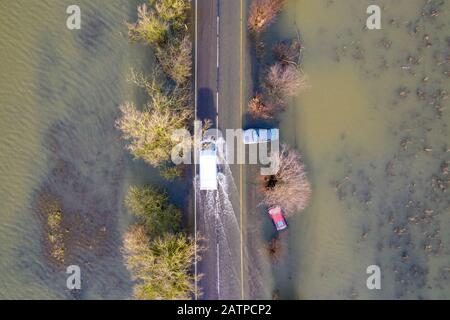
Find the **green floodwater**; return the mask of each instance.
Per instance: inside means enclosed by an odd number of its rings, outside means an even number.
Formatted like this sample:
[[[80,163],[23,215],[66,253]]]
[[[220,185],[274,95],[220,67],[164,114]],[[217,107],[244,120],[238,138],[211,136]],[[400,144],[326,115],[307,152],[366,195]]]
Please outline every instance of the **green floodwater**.
[[[304,70],[309,76],[311,87],[291,103],[280,124],[283,140],[298,147],[304,156],[313,188],[313,196],[309,209],[290,220],[289,235],[283,240],[284,250],[283,258],[275,267],[274,291],[278,288],[281,298],[398,299],[429,298],[450,298],[450,219],[449,176],[445,168],[450,158],[450,115],[448,95],[450,91],[450,3],[446,1],[401,0],[397,1],[369,1],[351,0],[341,1],[291,0],[270,38],[294,36],[296,27],[301,32],[304,48]],[[371,4],[378,4],[382,9],[382,30],[365,30],[366,8]],[[370,265],[380,265],[382,277],[382,290],[368,290],[366,286],[366,268]]]
[[[48,193],[60,201],[63,211],[70,217],[69,221],[78,221],[77,227],[70,226],[70,248],[66,264],[79,264],[82,271],[82,290],[78,297],[87,299],[108,298],[128,298],[131,294],[131,279],[125,268],[119,251],[121,234],[129,219],[122,207],[122,194],[128,185],[160,181],[152,170],[139,161],[133,161],[127,154],[113,124],[118,115],[118,105],[127,100],[139,99],[141,94],[125,81],[130,68],[142,69],[144,61],[149,61],[149,49],[128,43],[125,22],[135,20],[137,1],[120,0],[114,1],[78,1],[82,16],[82,29],[71,31],[66,28],[66,8],[73,3],[69,1],[0,1],[0,10],[0,178],[0,298],[14,299],[21,298],[36,299],[71,298],[66,286],[65,266],[53,266],[46,261],[42,223],[34,211],[38,193]]]

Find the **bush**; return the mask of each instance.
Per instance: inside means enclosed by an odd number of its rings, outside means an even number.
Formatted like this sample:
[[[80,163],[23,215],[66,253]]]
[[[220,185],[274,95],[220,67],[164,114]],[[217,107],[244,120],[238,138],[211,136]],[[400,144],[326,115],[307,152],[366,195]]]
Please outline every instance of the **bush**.
[[[147,107],[151,110],[138,111],[133,104],[127,103],[119,107],[122,112],[122,117],[116,121],[116,125],[123,133],[123,138],[129,141],[127,148],[136,158],[142,159],[151,165],[156,166],[170,160],[171,151],[178,141],[172,141],[172,134],[174,130],[181,129],[187,127],[187,122],[191,117],[192,111],[187,109],[179,111],[172,110],[165,108],[164,109]]]
[[[278,42],[276,46],[274,47],[273,52],[274,59],[284,65],[290,65],[299,66],[301,58],[301,44],[299,40],[295,39],[291,41],[284,41]]]
[[[272,104],[267,104],[262,101],[262,95],[259,93],[257,93],[254,98],[252,98],[249,102],[248,107],[248,111],[251,117],[258,119],[268,120],[272,119],[275,115],[278,108],[277,108]]]
[[[130,188],[125,199],[125,204],[134,216],[135,215],[139,219],[141,224],[145,226],[147,233],[153,237],[159,236],[167,232],[175,232],[179,230],[181,218],[181,211],[175,206],[169,203],[167,194],[159,191],[149,186],[143,187],[130,187]]]
[[[156,56],[164,71],[167,74],[179,85],[183,85],[191,77],[192,69],[192,42],[187,34],[181,41],[175,38],[174,40],[168,41],[166,45],[156,48]]]
[[[277,263],[279,261],[283,251],[283,248],[281,240],[279,236],[274,237],[276,238],[271,239],[269,243],[265,245],[265,249],[267,254],[273,263]]]
[[[285,98],[296,96],[300,90],[307,88],[307,78],[296,66],[290,65],[285,65],[279,62],[272,65],[266,75],[263,86],[270,100],[277,104],[285,104]]]
[[[192,238],[184,234],[166,234],[151,241],[147,237],[145,229],[141,226],[134,226],[124,237],[124,250],[126,265],[132,275],[133,279],[138,282],[134,288],[134,298],[142,300],[169,300],[190,299],[194,293],[195,285],[195,278],[191,271],[194,262],[195,252],[195,243]]]
[[[65,259],[66,250],[65,249],[64,234],[62,224],[63,214],[60,206],[57,200],[49,196],[45,195],[40,198],[39,209],[41,214],[46,220],[46,239],[48,247],[48,251],[49,255],[55,262],[59,263],[63,263]]]
[[[173,180],[182,176],[183,172],[182,168],[178,167],[179,166],[167,165],[163,165],[158,169],[160,169],[160,173],[163,178],[169,181]]]
[[[187,29],[186,23],[187,13],[190,7],[190,2],[187,0],[149,0],[150,6],[146,4],[139,5],[137,9],[138,13],[138,19],[136,23],[132,24],[127,24],[129,32],[129,38],[133,41],[156,45],[161,45],[167,40],[178,36],[180,31],[186,31]]]
[[[152,78],[147,78],[141,73],[132,70],[128,81],[132,82],[139,87],[144,89],[150,99],[147,109],[156,109],[160,110],[165,109],[169,109],[175,111],[182,111],[186,112],[187,109],[191,108],[192,96],[189,86],[176,86],[174,87],[167,83],[165,75],[162,73],[159,64],[153,70]]]
[[[262,204],[268,206],[279,206],[283,208],[287,214],[303,211],[308,205],[311,195],[311,187],[306,174],[304,166],[301,161],[301,156],[294,150],[289,149],[286,145],[283,145],[276,159],[279,164],[279,169],[276,175],[269,176],[264,179],[263,194],[263,199]]]
[[[169,30],[169,24],[158,16],[153,10],[148,10],[147,4],[143,4],[138,6],[137,10],[138,12],[138,19],[136,23],[132,24],[127,24],[129,31],[128,35],[130,40],[137,42],[141,41],[150,44],[155,44],[162,43],[165,39]]]
[[[163,20],[169,22],[174,30],[186,29],[186,21],[187,13],[190,8],[190,0],[150,0],[150,2],[154,7],[159,17]]]
[[[273,23],[276,17],[282,9],[284,4],[284,0],[253,0],[251,4],[250,9],[248,20],[248,27],[250,31],[255,33],[259,33],[263,31],[272,23]]]

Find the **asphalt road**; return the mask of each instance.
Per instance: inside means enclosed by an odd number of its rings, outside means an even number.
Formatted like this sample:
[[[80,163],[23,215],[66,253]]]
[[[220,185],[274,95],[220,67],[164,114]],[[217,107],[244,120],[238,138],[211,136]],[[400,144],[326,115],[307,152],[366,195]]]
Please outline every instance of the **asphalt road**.
[[[251,229],[247,225],[255,225],[255,215],[247,215],[246,203],[252,208],[257,206],[252,199],[246,196],[246,180],[249,166],[237,164],[223,165],[222,175],[219,179],[219,191],[196,191],[196,222],[197,230],[205,239],[206,251],[202,252],[202,259],[197,263],[196,273],[202,276],[199,285],[200,299],[242,299],[265,298],[261,277],[255,256],[257,249],[251,237]],[[246,102],[251,92],[246,88],[251,88],[250,73],[245,61],[249,59],[245,21],[248,0],[196,0],[196,15],[196,117],[201,120],[210,119],[213,123],[213,128],[218,128],[225,136],[225,129],[242,129]],[[236,143],[235,155],[238,148],[244,148],[243,144]],[[249,190],[250,194],[255,193]]]
[[[240,98],[242,94],[241,71],[242,64],[241,57],[241,0],[198,0],[196,11],[196,82],[197,98],[196,115],[199,120],[210,119],[213,123],[213,128],[219,128],[224,134],[226,129],[242,128],[242,108]],[[202,254],[202,258],[198,265],[197,272],[203,276],[199,284],[203,299],[240,299],[244,297],[242,285],[243,271],[243,263],[242,256],[243,246],[241,241],[242,205],[240,201],[240,193],[241,170],[238,165],[233,165],[223,171],[223,179],[218,192],[198,192],[196,211],[197,219],[197,230],[205,239],[206,250]]]

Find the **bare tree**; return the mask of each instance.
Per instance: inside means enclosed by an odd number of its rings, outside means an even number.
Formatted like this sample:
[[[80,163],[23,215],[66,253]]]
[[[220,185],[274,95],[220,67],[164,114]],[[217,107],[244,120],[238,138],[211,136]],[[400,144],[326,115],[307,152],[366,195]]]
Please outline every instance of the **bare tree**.
[[[269,103],[269,104],[264,103],[262,100],[263,99],[262,94],[258,93],[256,93],[255,97],[250,100],[248,104],[248,111],[251,117],[258,119],[268,120],[272,119],[275,115],[278,109],[275,105]]]
[[[281,240],[279,236],[275,237],[269,241],[269,243],[265,245],[265,250],[267,254],[273,263],[276,263],[280,261],[281,256],[283,252],[283,248]]]
[[[304,166],[301,161],[301,157],[299,153],[285,145],[283,145],[276,159],[280,165],[277,174],[263,178],[263,194],[264,196],[262,204],[270,207],[276,205],[282,207],[287,214],[303,211],[308,205],[311,195],[311,187],[306,174]]]
[[[163,70],[179,85],[183,85],[191,77],[192,71],[192,43],[188,35],[185,35],[182,40],[174,39],[169,41],[163,46],[156,48],[156,56],[161,65]]]
[[[284,64],[280,62],[277,62],[269,68],[269,70],[266,75],[263,85],[270,100],[274,102],[274,103],[285,104],[286,97],[292,97],[297,95],[299,91],[308,87],[307,77],[295,66],[290,64]]]
[[[274,22],[276,17],[282,9],[285,1],[283,0],[253,0],[250,7],[250,11],[248,19],[248,27],[252,32],[259,33],[265,30],[270,24]]]
[[[273,55],[275,59],[284,65],[288,65],[291,64],[295,66],[299,66],[301,58],[301,49],[302,49],[300,41],[298,39],[294,39],[290,41],[281,41],[277,43],[273,50]]]

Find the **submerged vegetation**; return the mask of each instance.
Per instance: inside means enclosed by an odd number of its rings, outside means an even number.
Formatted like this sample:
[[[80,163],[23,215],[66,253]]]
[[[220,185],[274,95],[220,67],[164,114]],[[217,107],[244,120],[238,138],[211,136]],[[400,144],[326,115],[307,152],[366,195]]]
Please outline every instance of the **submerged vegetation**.
[[[286,106],[288,98],[294,97],[304,90],[308,88],[308,79],[306,74],[304,74],[301,68],[301,45],[299,39],[291,39],[293,40],[281,41],[276,44],[273,50],[273,61],[262,74],[263,79],[260,89],[249,102],[248,107],[249,114],[252,118],[266,120],[271,120],[275,118],[278,112],[283,110]]]
[[[250,31],[255,33],[259,33],[267,29],[269,25],[275,21],[276,17],[281,11],[284,5],[285,0],[253,0],[251,4],[250,9],[248,20],[248,26]]]
[[[48,196],[42,196],[39,202],[39,211],[42,218],[46,221],[45,228],[45,238],[46,246],[48,249],[48,253],[51,258],[51,260],[57,263],[63,263],[65,260],[65,253],[64,232],[62,226],[62,220],[63,216],[61,208],[58,201]]]
[[[269,257],[272,262],[276,263],[281,260],[280,259],[283,252],[283,246],[281,240],[281,239],[278,235],[270,240],[268,244],[266,244],[264,248],[265,252]]]
[[[152,74],[148,76],[132,71],[130,81],[144,90],[148,96],[148,101],[142,108],[138,108],[132,103],[128,102],[119,107],[123,115],[116,121],[116,125],[122,132],[123,138],[128,142],[127,149],[136,157],[159,169],[161,175],[169,181],[182,174],[182,169],[170,163],[171,153],[177,142],[171,136],[176,129],[189,129],[192,116],[192,45],[188,31],[187,16],[191,2],[187,0],[151,0],[146,4],[138,5],[138,22],[128,25],[130,40],[152,46],[155,52],[156,64]],[[124,202],[128,209],[136,219],[136,223],[124,235],[123,253],[127,267],[136,283],[134,290],[134,298],[154,300],[189,299],[194,295],[196,278],[192,273],[195,254],[199,249],[193,238],[181,231],[181,210],[170,203],[167,194],[150,186],[130,188]]]
[[[178,231],[181,218],[181,211],[173,205],[169,203],[167,194],[163,192],[160,192],[149,186],[143,187],[130,187],[127,195],[125,199],[125,203],[132,214],[136,216],[141,224],[144,225],[148,233],[154,236],[158,236],[163,234],[166,232],[174,232]]]
[[[179,231],[180,227],[181,210],[168,203],[167,195],[147,186],[142,188],[134,187],[130,188],[126,200],[126,204],[133,214],[138,218],[138,222],[125,234],[123,250],[127,267],[131,271],[133,279],[137,281],[134,291],[134,298],[139,299],[163,300],[174,299],[190,299],[194,293],[195,279],[191,271],[194,259],[196,245],[193,238]]]
[[[263,180],[263,205],[270,206],[279,205],[289,214],[291,214],[302,211],[307,208],[311,195],[311,187],[306,175],[305,168],[301,161],[301,157],[299,153],[285,145],[283,145],[281,150],[276,159],[279,165],[279,169],[276,175],[266,176]]]
[[[168,108],[154,108],[147,106],[144,111],[140,111],[132,103],[126,103],[119,108],[122,112],[122,117],[117,122],[117,126],[122,130],[124,138],[130,141],[126,148],[137,158],[139,158],[154,166],[158,166],[170,160],[171,150],[175,146],[176,142],[171,138],[172,130],[181,129],[186,126],[191,114],[190,110],[175,111]]]

